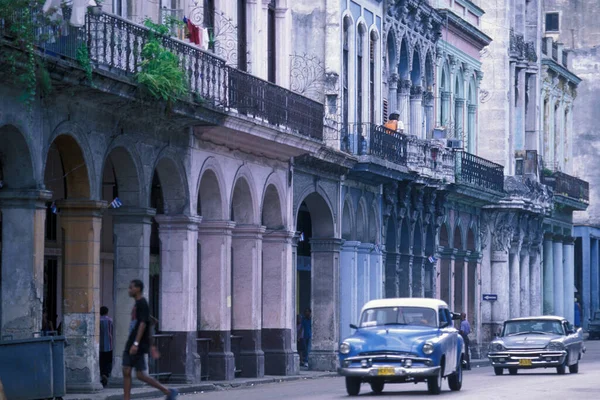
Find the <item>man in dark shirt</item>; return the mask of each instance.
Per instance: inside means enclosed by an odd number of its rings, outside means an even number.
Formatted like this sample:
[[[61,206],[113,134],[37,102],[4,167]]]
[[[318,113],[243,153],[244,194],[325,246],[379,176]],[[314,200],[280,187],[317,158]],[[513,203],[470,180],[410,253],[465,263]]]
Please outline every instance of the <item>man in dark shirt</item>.
[[[144,286],[140,280],[132,280],[129,286],[129,296],[135,299],[135,305],[132,311],[132,319],[130,325],[130,331],[123,355],[124,396],[124,400],[130,400],[131,388],[131,372],[132,368],[136,368],[136,374],[138,379],[163,392],[167,396],[166,400],[174,400],[177,396],[177,391],[172,389],[168,389],[150,377],[145,373],[146,369],[145,355],[151,350],[150,337],[150,312],[148,304],[146,300],[142,295]],[[154,347],[152,352],[153,358],[157,353]]]
[[[461,320],[459,332],[462,337],[464,341],[465,349],[465,360],[467,364],[465,369],[469,370],[471,369],[470,360],[470,340],[468,335],[471,333],[471,328],[465,313],[461,313]]]

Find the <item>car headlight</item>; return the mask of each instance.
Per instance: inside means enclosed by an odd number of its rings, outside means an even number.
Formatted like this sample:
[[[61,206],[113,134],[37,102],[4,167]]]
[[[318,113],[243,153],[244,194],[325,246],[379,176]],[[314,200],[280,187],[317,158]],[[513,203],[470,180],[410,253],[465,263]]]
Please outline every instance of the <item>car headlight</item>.
[[[351,347],[347,342],[342,342],[339,347],[339,351],[340,353],[345,355],[350,353]]]
[[[429,355],[433,353],[434,349],[433,343],[427,342],[423,345],[423,349],[422,349],[424,354]]]
[[[561,351],[565,348],[563,343],[559,342],[550,342],[546,347],[547,350],[554,351]]]
[[[491,343],[490,346],[490,352],[500,352],[505,350],[505,346],[501,343],[497,342],[495,343]]]

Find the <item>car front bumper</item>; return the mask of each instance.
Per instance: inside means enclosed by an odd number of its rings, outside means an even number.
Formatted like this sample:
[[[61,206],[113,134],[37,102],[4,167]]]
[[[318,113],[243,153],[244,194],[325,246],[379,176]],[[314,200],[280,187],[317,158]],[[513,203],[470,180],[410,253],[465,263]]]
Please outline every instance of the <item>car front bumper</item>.
[[[566,351],[509,351],[490,353],[489,352],[488,357],[493,367],[504,368],[539,368],[558,367],[564,364],[565,358],[567,354]]]
[[[338,368],[338,374],[349,377],[376,378],[374,377],[386,379],[402,377],[409,378],[425,378],[435,376],[439,373],[440,368],[439,366],[429,367],[408,367],[389,365],[377,365],[379,366],[365,367],[356,367]],[[388,374],[384,375],[380,375],[380,370],[385,368],[393,368],[395,374],[391,375]]]

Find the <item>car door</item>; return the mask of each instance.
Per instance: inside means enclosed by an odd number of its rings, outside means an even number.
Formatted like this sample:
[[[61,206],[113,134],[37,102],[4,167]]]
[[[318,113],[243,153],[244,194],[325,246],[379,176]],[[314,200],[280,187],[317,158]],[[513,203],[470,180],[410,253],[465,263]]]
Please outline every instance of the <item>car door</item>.
[[[575,364],[578,360],[581,349],[582,343],[577,333],[574,329],[574,327],[570,325],[568,321],[563,321],[563,327],[566,333],[565,344],[569,353],[569,365]]]
[[[442,346],[446,359],[446,363],[444,367],[445,375],[448,375],[454,372],[457,364],[457,357],[458,331],[452,326],[452,318],[449,310],[445,308],[441,308],[439,311],[441,325],[448,325],[440,329],[443,336],[443,342]]]

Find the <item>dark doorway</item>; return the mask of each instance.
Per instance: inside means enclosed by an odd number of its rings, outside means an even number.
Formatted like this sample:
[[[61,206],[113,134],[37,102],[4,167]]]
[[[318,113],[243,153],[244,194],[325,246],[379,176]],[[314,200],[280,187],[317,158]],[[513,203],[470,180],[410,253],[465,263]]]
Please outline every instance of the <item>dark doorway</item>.
[[[297,254],[297,305],[297,314],[301,314],[305,309],[311,307],[311,249],[310,240],[312,236],[312,225],[311,216],[307,206],[303,201],[300,207],[297,220],[297,231],[301,233],[298,241]]]

